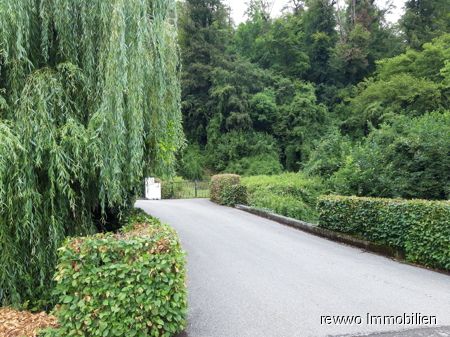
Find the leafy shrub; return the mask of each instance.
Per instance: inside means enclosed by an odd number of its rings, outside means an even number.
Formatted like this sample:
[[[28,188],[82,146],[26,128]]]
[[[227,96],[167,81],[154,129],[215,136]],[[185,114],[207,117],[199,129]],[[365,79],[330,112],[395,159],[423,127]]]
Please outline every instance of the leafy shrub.
[[[390,246],[404,252],[407,260],[427,266],[450,270],[450,202],[444,201],[409,200],[395,199],[367,198],[334,196],[324,196],[319,198],[318,207],[320,215],[319,226],[329,229],[353,235],[381,244]]]
[[[314,177],[310,177],[300,173],[285,173],[285,174],[270,176],[260,176],[246,177],[242,179],[242,183],[247,187],[248,199],[248,203],[252,206],[267,209],[276,213],[301,220],[313,222],[317,220],[317,214],[315,208],[317,198],[324,193],[324,187],[321,179]]]
[[[378,130],[374,130],[359,146],[355,146],[339,170],[333,174],[330,180],[330,184],[337,193],[348,195],[403,198],[416,198],[444,200],[450,198],[450,157],[447,152],[450,147],[450,111],[435,112],[413,119],[403,116],[394,119],[389,124],[385,124]]]
[[[163,180],[161,183],[161,195],[162,199],[173,199],[177,196],[182,194],[184,182],[186,182],[183,178],[179,177],[175,177],[171,180]]]
[[[279,154],[280,150],[274,137],[265,133],[259,132],[230,131],[225,133],[219,130],[215,130],[210,132],[214,134],[209,134],[208,139],[208,144],[206,148],[207,156],[207,164],[214,172],[224,172],[231,173],[227,171],[231,162],[244,167],[239,173],[245,171],[249,167],[251,163],[241,163],[242,158],[248,158],[263,155],[267,158],[271,158],[271,161],[279,161]]]
[[[246,204],[247,202],[247,190],[245,186],[239,184],[237,185],[225,185],[222,190],[220,194],[220,203],[223,205],[230,206],[234,206],[238,204]]]
[[[278,155],[274,154],[262,154],[258,155],[249,157],[244,157],[235,161],[229,163],[226,169],[226,172],[231,172],[236,174],[248,176],[255,175],[268,175],[279,174],[284,170],[280,162]]]
[[[310,157],[304,168],[304,172],[310,175],[317,175],[324,178],[328,178],[343,166],[345,157],[349,154],[351,148],[351,144],[347,136],[342,136],[340,131],[336,128],[332,128],[318,143],[315,150]]]
[[[48,331],[45,336],[166,336],[170,336],[182,330],[185,324],[186,309],[187,305],[185,279],[185,257],[180,245],[176,232],[168,226],[140,212],[135,212],[122,231],[116,234],[99,234],[94,236],[69,239],[59,251],[59,262],[55,278],[57,282],[55,292],[61,304],[54,311],[60,323],[60,328]]]
[[[204,165],[206,160],[204,155],[199,145],[197,144],[190,144],[184,150],[181,154],[177,164],[177,171],[179,175],[186,179],[191,180],[200,180],[205,176],[204,169]]]
[[[212,177],[210,187],[210,197],[211,201],[215,202],[222,205],[234,206],[235,204],[242,203],[246,203],[246,192],[244,187],[242,187],[240,181],[241,179],[239,175],[231,174],[222,174],[220,175],[216,175]]]

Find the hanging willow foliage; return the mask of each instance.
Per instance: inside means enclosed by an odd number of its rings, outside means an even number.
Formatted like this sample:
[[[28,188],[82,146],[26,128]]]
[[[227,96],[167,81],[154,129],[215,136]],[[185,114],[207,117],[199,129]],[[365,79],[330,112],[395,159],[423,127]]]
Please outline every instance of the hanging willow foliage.
[[[45,299],[51,283],[56,251],[66,236],[86,234],[95,230],[98,218],[128,206],[139,189],[144,173],[160,174],[172,172],[175,151],[183,144],[180,107],[179,66],[176,30],[176,5],[174,0],[0,0],[0,304],[17,304],[29,300],[34,305],[43,305],[38,299]]]

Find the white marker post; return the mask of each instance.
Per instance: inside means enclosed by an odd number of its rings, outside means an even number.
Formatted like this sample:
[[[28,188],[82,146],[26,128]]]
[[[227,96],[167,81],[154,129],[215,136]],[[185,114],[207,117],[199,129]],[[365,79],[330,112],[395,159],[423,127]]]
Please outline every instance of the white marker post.
[[[161,183],[159,183],[155,182],[155,178],[146,178],[145,181],[145,198],[151,200],[161,200]]]

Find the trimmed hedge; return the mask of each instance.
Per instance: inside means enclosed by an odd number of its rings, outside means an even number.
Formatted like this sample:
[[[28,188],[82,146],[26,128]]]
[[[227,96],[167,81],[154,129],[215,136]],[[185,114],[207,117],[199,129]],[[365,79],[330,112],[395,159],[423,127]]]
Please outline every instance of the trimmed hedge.
[[[91,237],[75,238],[66,241],[65,245],[59,250],[59,262],[55,278],[57,282],[55,292],[61,304],[57,306],[54,313],[59,320],[60,328],[47,331],[45,336],[165,336],[169,337],[184,329],[187,309],[187,294],[185,282],[185,255],[181,248],[176,232],[168,226],[142,212],[135,212],[122,231],[116,234],[99,234]]]
[[[247,187],[248,197],[248,201],[251,206],[258,208],[266,209],[272,212],[304,221],[313,222],[317,222],[318,216],[316,210],[317,198],[326,191],[320,178],[315,177],[311,177],[301,173],[285,173],[280,175],[266,176],[258,176],[246,177],[242,179],[242,184]]]
[[[357,236],[373,242],[393,247],[403,252],[407,261],[412,262],[439,269],[450,270],[450,202],[444,201],[411,200],[329,196],[321,196],[318,202],[318,208],[320,216],[319,226],[324,228]]]
[[[221,175],[216,175],[211,178],[210,189],[210,200],[219,204],[229,206],[233,206],[237,204],[245,204],[247,201],[247,192],[245,186],[241,185],[240,179],[240,175],[230,174],[219,174]]]

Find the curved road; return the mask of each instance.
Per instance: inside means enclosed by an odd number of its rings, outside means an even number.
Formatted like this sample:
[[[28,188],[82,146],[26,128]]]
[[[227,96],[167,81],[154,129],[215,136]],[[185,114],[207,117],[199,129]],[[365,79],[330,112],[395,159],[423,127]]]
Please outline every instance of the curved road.
[[[188,256],[189,318],[187,330],[180,336],[199,337],[293,337],[359,335],[403,337],[450,337],[450,276],[399,263],[383,257],[317,237],[241,211],[216,205],[206,200],[175,200],[170,201],[138,201],[136,206],[172,225],[178,232]],[[367,313],[374,315],[402,315],[406,313],[418,313],[435,316],[437,325],[429,329],[419,326],[366,324]],[[344,315],[361,316],[362,323],[353,325],[323,324],[326,316]]]

